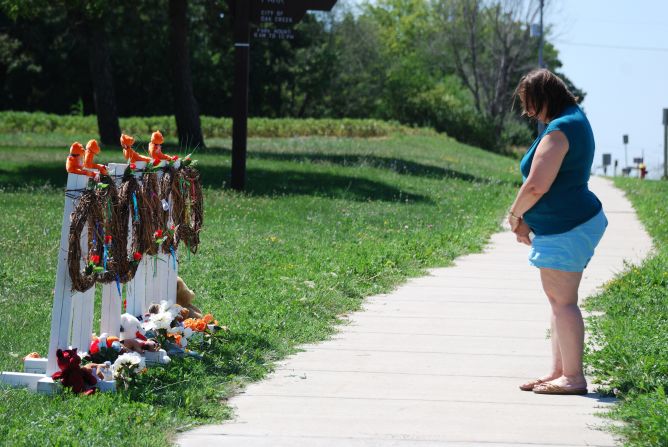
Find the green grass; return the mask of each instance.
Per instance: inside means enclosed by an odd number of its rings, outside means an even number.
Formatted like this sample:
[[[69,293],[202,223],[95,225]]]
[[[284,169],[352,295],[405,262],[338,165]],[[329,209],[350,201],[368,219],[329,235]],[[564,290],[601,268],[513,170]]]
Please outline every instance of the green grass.
[[[668,401],[665,396],[668,389],[668,277],[668,211],[665,200],[668,193],[668,182],[616,179],[616,185],[624,189],[637,211],[640,218],[653,238],[656,252],[640,266],[632,268],[606,286],[605,292],[585,302],[589,310],[606,312],[601,316],[591,318],[589,322],[592,335],[586,358],[586,362],[600,384],[602,391],[616,394],[622,400],[609,416],[627,423],[612,429],[622,435],[627,446],[668,446]]]
[[[0,389],[0,439],[12,445],[58,445],[77,440],[82,445],[162,445],[177,432],[199,423],[223,420],[231,414],[224,401],[246,382],[263,378],[275,361],[295,351],[297,344],[321,340],[332,334],[341,315],[358,309],[364,296],[390,290],[409,276],[419,275],[426,267],[447,265],[456,256],[481,249],[494,231],[514,194],[519,176],[515,161],[458,143],[444,136],[393,135],[384,139],[340,139],[336,138],[258,139],[249,140],[247,191],[239,194],[222,187],[229,179],[230,161],[229,140],[214,140],[207,151],[198,154],[205,191],[205,220],[200,251],[196,256],[183,256],[179,272],[197,295],[197,304],[230,328],[200,362],[188,359],[150,370],[136,389],[111,395],[44,397],[13,389]],[[69,138],[51,134],[46,147],[15,147],[12,136],[1,136],[0,201],[0,309],[4,317],[4,328],[0,333],[0,370],[19,371],[21,357],[33,350],[45,354],[48,343],[52,293],[63,206],[64,164]],[[120,161],[120,154],[104,150],[102,160]]]

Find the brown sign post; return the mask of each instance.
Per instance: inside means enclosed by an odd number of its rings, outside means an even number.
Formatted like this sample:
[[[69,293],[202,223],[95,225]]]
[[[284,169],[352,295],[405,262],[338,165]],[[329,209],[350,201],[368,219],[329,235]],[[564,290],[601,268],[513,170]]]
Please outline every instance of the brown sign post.
[[[308,10],[330,11],[337,0],[230,0],[231,12],[234,17],[235,65],[235,76],[233,98],[234,105],[233,126],[231,185],[233,189],[243,190],[245,185],[246,169],[247,135],[248,101],[249,59],[250,49],[250,23],[258,25],[254,37],[261,38],[292,39],[292,28],[285,28],[300,22]]]

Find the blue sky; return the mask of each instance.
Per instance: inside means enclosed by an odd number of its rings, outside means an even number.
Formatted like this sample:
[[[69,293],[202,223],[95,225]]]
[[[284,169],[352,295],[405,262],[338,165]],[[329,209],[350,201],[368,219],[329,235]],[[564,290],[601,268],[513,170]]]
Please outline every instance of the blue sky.
[[[629,134],[628,156],[629,164],[643,153],[652,178],[660,178],[663,168],[663,139],[662,108],[668,108],[668,1],[662,0],[553,0],[545,15],[545,22],[552,25],[552,35],[548,38],[558,49],[563,66],[562,71],[578,86],[587,92],[584,107],[594,130],[597,146],[595,165],[601,163],[601,154],[606,152],[619,161],[620,167],[624,164],[623,134]]]

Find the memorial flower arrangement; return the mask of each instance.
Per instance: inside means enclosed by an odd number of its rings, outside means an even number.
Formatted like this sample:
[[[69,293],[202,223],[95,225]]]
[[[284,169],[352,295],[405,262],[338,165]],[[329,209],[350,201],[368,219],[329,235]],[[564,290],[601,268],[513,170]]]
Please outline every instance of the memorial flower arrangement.
[[[119,383],[124,385],[126,389],[130,387],[140,373],[142,373],[146,370],[146,366],[144,358],[140,354],[133,352],[120,355],[113,364],[112,367],[113,378]]]
[[[143,326],[144,330],[159,342],[163,347],[170,348],[184,349],[187,345],[187,340],[194,334],[192,329],[184,326],[183,322],[188,310],[176,304],[170,304],[165,301],[161,301],[161,303],[152,305],[149,311],[148,317]]]

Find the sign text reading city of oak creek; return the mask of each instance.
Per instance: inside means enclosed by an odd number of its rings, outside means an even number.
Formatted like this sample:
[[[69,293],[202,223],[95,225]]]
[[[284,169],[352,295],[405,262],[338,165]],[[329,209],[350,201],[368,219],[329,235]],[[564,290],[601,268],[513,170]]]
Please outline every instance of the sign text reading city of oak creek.
[[[277,28],[276,25],[284,25],[291,26],[301,21],[308,10],[314,10],[329,11],[334,5],[337,0],[252,0],[250,15],[250,21],[260,26],[254,33],[254,37],[258,38],[273,39],[294,39],[294,34],[291,28]]]

